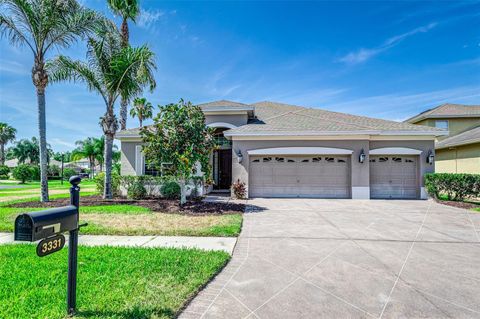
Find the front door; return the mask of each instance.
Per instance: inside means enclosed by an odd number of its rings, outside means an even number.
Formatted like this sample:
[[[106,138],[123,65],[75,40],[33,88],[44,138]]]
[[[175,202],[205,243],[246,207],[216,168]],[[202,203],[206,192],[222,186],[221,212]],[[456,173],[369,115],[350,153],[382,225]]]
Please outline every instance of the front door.
[[[232,149],[226,149],[224,150],[217,150],[218,162],[218,183],[216,189],[230,189],[232,181]]]

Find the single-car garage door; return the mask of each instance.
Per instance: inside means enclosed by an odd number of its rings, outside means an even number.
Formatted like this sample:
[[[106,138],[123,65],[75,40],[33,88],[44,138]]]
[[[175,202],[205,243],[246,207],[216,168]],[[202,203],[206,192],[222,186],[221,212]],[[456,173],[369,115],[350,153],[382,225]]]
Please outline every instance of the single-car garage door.
[[[417,176],[418,166],[418,161],[417,156],[389,155],[390,156],[370,156],[370,192],[371,198],[386,199],[416,199],[419,195],[419,189]]]
[[[250,184],[249,191],[249,197],[307,197],[330,198],[350,198],[350,158],[346,156],[338,156],[332,155],[329,156],[252,156],[250,160],[249,175]]]

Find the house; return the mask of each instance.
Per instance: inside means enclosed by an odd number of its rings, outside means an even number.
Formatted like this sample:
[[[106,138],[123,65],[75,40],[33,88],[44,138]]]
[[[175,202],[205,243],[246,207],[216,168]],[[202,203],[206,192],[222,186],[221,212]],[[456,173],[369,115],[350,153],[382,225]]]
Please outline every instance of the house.
[[[206,116],[206,124],[215,129],[215,135],[222,146],[211,155],[215,190],[228,190],[232,182],[239,180],[246,183],[249,197],[303,197],[364,199],[375,198],[404,198],[415,199],[427,197],[423,182],[423,174],[434,171],[434,142],[436,137],[446,134],[442,129],[334,112],[313,108],[270,102],[247,104],[222,100],[199,105]],[[138,128],[120,131],[115,137],[121,141],[121,171],[123,175],[159,174],[156,170],[146,166],[141,150],[141,138]]]
[[[408,123],[416,124],[439,128],[448,131],[448,135],[438,137],[435,145],[436,153],[436,172],[455,173],[465,173],[480,174],[480,105],[443,104],[419,114],[407,120]]]

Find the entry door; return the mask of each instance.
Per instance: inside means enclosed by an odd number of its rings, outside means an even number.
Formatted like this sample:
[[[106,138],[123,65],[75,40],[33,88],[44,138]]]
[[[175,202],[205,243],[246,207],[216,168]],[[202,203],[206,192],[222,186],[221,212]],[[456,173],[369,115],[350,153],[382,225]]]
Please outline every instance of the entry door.
[[[304,157],[300,156],[270,156],[252,157],[250,161],[249,174],[250,185],[249,196],[254,197],[307,197],[330,198],[350,198],[350,158],[346,156],[325,156],[321,155]]]
[[[418,156],[386,155],[384,156],[370,156],[370,188],[371,198],[386,199],[415,199],[419,197],[418,168]]]
[[[232,149],[227,149],[225,150],[218,150],[218,182],[217,189],[230,189],[232,182]]]

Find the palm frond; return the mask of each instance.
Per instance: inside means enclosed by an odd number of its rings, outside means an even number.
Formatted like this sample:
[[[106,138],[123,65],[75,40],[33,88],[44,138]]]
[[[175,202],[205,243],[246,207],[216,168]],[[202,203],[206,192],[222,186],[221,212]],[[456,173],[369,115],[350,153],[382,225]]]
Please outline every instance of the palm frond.
[[[130,19],[135,22],[136,19],[140,13],[140,9],[139,2],[138,0],[108,0],[108,4],[111,9],[115,15],[118,15],[126,19]]]
[[[102,83],[102,79],[98,79],[96,72],[89,67],[86,63],[80,61],[76,61],[64,56],[59,56],[52,60],[48,61],[46,66],[49,76],[50,81],[54,82],[69,81],[85,83],[90,91],[94,91],[101,95],[107,103],[106,89]]]

